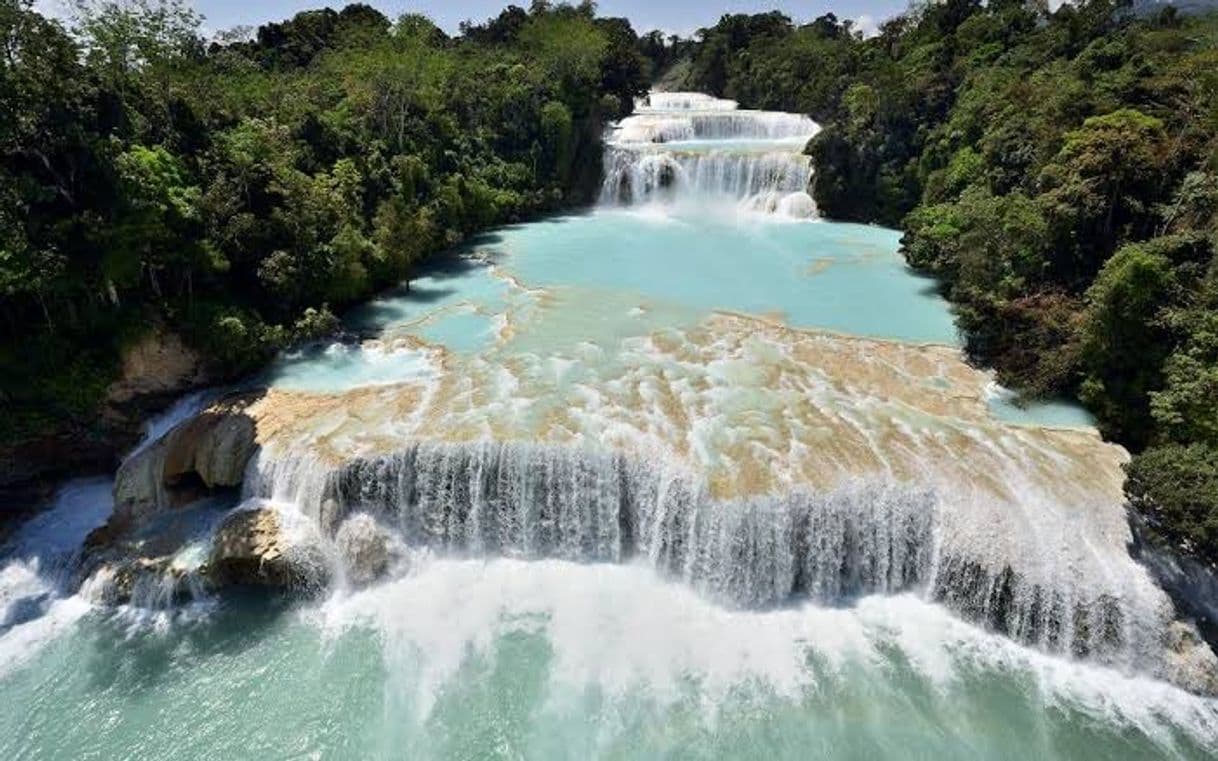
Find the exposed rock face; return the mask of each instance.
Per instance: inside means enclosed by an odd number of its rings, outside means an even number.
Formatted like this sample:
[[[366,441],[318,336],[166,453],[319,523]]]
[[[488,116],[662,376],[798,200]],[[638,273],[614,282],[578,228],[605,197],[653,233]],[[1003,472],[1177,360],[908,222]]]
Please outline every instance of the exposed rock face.
[[[139,437],[144,420],[186,392],[215,381],[200,355],[185,344],[179,336],[161,327],[156,327],[122,353],[120,374],[108,388],[104,402],[98,411],[100,422],[66,423],[35,438],[0,447],[0,531],[0,535],[26,517],[29,511],[13,508],[44,503],[58,480],[67,475],[111,470],[120,453],[134,445]]]
[[[170,431],[155,443],[130,457],[117,471],[114,489],[115,511],[108,522],[91,533],[85,543],[86,558],[82,566],[87,576],[109,567],[111,579],[106,596],[123,601],[130,597],[140,579],[160,575],[171,588],[169,560],[199,533],[198,510],[183,508],[222,489],[236,489],[242,484],[245,468],[256,447],[256,423],[243,413],[246,399],[234,398],[216,404]]]
[[[115,522],[136,523],[167,507],[183,504],[218,488],[241,486],[246,465],[256,449],[256,427],[254,421],[244,414],[242,400],[231,400],[216,405],[174,429],[158,442],[125,462],[118,471],[115,484]]]
[[[209,489],[224,486],[239,486],[243,479],[245,467],[255,448],[255,426],[253,421],[239,412],[219,409],[208,411],[182,425],[168,437],[163,468],[163,476],[167,484],[176,484],[192,475],[197,476],[204,486]]]
[[[175,395],[207,381],[207,376],[201,356],[185,344],[177,334],[158,328],[148,334],[124,352],[119,378],[112,383],[107,394],[107,402],[112,407],[128,403],[141,397]]]
[[[105,604],[132,603],[141,607],[165,608],[178,601],[202,595],[204,591],[195,573],[206,557],[206,548],[212,529],[228,508],[224,501],[208,500],[196,503],[186,508],[158,514],[140,523],[112,521],[92,532],[86,540],[83,562],[78,570],[86,597]]]
[[[214,586],[242,584],[288,589],[316,589],[326,582],[328,574],[324,556],[316,544],[289,542],[285,536],[278,515],[271,509],[239,510],[229,516],[216,533],[205,575]]]
[[[363,513],[350,516],[339,529],[335,537],[335,542],[349,583],[359,586],[368,584],[380,578],[388,571],[390,560],[389,542],[385,532],[375,519]]]

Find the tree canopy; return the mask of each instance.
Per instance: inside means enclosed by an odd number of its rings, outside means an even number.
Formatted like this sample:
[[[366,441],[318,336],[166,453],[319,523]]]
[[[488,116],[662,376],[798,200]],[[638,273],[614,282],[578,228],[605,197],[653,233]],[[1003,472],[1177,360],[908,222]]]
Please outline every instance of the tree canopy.
[[[420,258],[489,227],[590,200],[599,183],[602,125],[625,114],[647,86],[647,64],[628,22],[596,16],[594,6],[534,2],[528,11],[513,7],[451,39],[426,18],[409,14],[393,20],[365,4],[303,12],[287,20],[203,40],[198,17],[181,0],[79,1],[70,27],[36,13],[29,0],[0,0],[0,311],[0,442],[10,445],[65,427],[91,428],[121,347],[155,323],[181,332],[226,376],[246,371],[286,343],[317,331],[332,310],[407,278]]]

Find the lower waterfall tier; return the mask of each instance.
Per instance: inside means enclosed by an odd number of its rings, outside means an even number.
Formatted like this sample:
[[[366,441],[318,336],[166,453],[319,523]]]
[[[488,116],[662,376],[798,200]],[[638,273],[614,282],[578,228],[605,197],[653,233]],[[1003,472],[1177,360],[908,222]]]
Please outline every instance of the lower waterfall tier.
[[[1179,675],[1180,659],[1214,659],[1207,649],[1190,646],[1166,596],[1126,549],[1131,537],[1121,502],[1122,452],[1088,431],[1012,426],[992,418],[984,395],[991,378],[961,362],[956,350],[813,333],[743,316],[714,315],[694,327],[620,339],[606,355],[580,348],[568,357],[533,345],[507,343],[496,358],[439,354],[430,378],[323,393],[275,389],[221,400],[128,460],[117,475],[115,526],[139,525],[206,492],[237,488],[279,514],[246,519],[263,533],[300,528],[330,565],[309,577],[342,583],[392,569],[402,547],[448,555],[642,564],[731,608],[767,609],[807,599],[835,606],[872,594],[913,593],[991,629],[1044,649],[1165,676],[1207,691],[1201,680]],[[238,523],[230,552],[217,560],[242,575],[253,561],[243,549],[263,547],[283,555],[276,542],[242,543]],[[284,566],[275,579],[302,575]]]
[[[761,497],[723,502],[711,498],[689,478],[620,454],[606,454],[575,447],[486,442],[471,444],[419,444],[395,455],[351,462],[331,472],[293,458],[254,467],[247,482],[247,496],[295,503],[329,534],[351,513],[368,513],[409,543],[463,555],[612,562],[639,558],[725,603],[753,608],[781,604],[798,595],[829,603],[867,594],[898,592],[920,584],[930,574],[933,540],[934,500],[928,491],[863,485],[823,495],[800,491],[780,498]]]
[[[1083,569],[1059,569],[1045,576],[1032,560],[1025,569],[984,556],[985,542],[944,529],[953,523],[947,504],[931,489],[872,480],[851,482],[828,492],[797,490],[786,494],[727,500],[714,500],[698,482],[676,468],[657,466],[654,460],[569,446],[479,442],[470,444],[418,443],[394,454],[327,467],[308,457],[259,457],[252,462],[246,479],[246,497],[268,500],[309,517],[324,538],[336,536],[350,521],[371,519],[388,540],[449,555],[600,562],[641,562],[727,606],[762,610],[805,599],[835,606],[867,595],[915,592],[981,625],[1038,648],[1182,681],[1211,679],[1216,667],[1208,651],[1181,661],[1174,656],[1172,606],[1136,563],[1112,564],[1103,575]]]

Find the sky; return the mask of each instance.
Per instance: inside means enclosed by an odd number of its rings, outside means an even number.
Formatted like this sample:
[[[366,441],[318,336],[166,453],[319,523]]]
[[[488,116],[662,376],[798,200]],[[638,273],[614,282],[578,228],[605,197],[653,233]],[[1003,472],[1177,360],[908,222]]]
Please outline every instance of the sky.
[[[601,16],[626,16],[638,32],[656,29],[687,35],[699,28],[712,25],[725,13],[749,13],[779,9],[801,23],[830,11],[841,18],[855,19],[864,31],[870,31],[878,23],[904,10],[910,0],[743,0],[712,2],[701,0],[599,0],[598,9]],[[193,0],[192,5],[205,17],[204,28],[210,31],[224,30],[240,25],[256,25],[287,18],[299,11],[329,5],[340,9],[347,0]],[[446,31],[455,32],[460,21],[470,19],[480,22],[494,15],[511,2],[526,8],[529,0],[363,0],[393,17],[405,12],[420,12],[430,17]],[[63,0],[39,0],[35,5],[45,12],[53,12]]]

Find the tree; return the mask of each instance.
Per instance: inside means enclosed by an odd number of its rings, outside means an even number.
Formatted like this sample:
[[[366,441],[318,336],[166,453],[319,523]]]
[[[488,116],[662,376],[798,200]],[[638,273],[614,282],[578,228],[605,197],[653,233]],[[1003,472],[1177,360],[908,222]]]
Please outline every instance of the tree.
[[[1145,234],[1150,229],[1152,208],[1146,199],[1154,198],[1162,180],[1166,140],[1162,121],[1131,108],[1124,108],[1104,115],[1088,118],[1080,129],[1067,133],[1063,145],[1056,158],[1042,172],[1041,181],[1047,188],[1045,203],[1059,236],[1060,250],[1074,254],[1056,263],[1065,277],[1090,277],[1100,266],[1120,237]]]
[[[152,292],[161,295],[161,273],[174,271],[183,287],[190,289],[193,271],[205,262],[200,242],[199,188],[191,184],[181,161],[160,146],[151,148],[135,144],[115,161],[124,202],[111,231],[101,242],[106,250],[104,275],[108,281],[128,287],[146,273]]]
[[[1125,488],[1135,508],[1152,518],[1156,530],[1187,551],[1195,553],[1211,563],[1218,563],[1218,448],[1197,444],[1185,446],[1173,444],[1152,448],[1137,455],[1127,467],[1128,480]]]
[[[1097,411],[1106,435],[1116,436],[1136,447],[1145,446],[1150,434],[1149,394],[1162,386],[1161,367],[1167,352],[1166,335],[1157,318],[1164,304],[1170,301],[1177,284],[1171,261],[1151,246],[1131,244],[1124,247],[1106,263],[1086,295],[1088,306],[1083,331],[1083,359],[1086,377],[1081,389],[1083,398]]]

